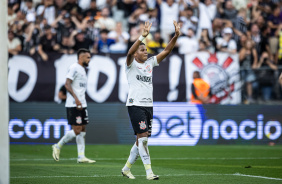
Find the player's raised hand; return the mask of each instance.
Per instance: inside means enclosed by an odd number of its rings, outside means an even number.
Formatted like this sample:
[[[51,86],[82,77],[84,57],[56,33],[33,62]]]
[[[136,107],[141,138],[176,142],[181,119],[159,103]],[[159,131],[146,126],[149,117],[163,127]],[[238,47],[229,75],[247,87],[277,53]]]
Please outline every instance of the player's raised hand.
[[[180,24],[178,24],[174,19],[173,23],[175,28],[175,34],[178,38],[179,37],[181,33],[180,30]]]
[[[150,29],[152,25],[153,24],[146,21],[144,27],[142,31],[142,36],[145,37],[149,34]]]

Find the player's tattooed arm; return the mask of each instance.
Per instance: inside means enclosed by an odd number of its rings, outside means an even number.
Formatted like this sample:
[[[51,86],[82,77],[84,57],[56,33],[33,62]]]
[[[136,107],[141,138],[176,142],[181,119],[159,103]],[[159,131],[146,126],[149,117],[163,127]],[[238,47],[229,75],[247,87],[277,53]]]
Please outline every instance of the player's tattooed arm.
[[[150,31],[150,29],[152,25],[152,23],[146,22],[145,23],[144,28],[142,30],[142,36],[137,40],[135,42],[131,47],[128,52],[126,62],[127,62],[127,66],[130,66],[133,61],[135,52],[138,50],[139,46],[142,41],[142,40],[146,38]]]
[[[174,36],[170,41],[164,50],[156,56],[157,58],[157,62],[160,63],[166,56],[170,54],[170,53],[173,49],[175,45],[177,40],[181,33],[180,30],[180,25],[175,21],[173,21],[173,22],[175,29],[175,34]]]
[[[71,84],[72,84],[72,80],[68,78],[66,80],[65,86],[68,92],[72,95],[75,100],[76,106],[78,110],[82,110],[82,105],[81,103],[74,92],[73,91]]]

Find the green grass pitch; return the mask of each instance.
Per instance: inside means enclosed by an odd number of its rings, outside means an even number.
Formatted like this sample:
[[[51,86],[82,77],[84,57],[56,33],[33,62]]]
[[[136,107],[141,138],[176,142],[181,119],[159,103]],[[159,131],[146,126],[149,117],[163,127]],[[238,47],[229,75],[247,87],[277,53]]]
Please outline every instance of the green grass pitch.
[[[160,176],[160,180],[156,181],[148,181],[146,180],[144,167],[140,158],[136,161],[131,170],[136,177],[134,181],[121,176],[121,169],[124,165],[128,157],[131,145],[86,145],[86,156],[97,161],[95,164],[76,164],[76,158],[77,154],[76,145],[66,145],[62,148],[59,162],[55,162],[51,157],[52,152],[51,145],[16,145],[12,144],[10,147],[10,183],[31,184],[63,184],[110,183],[108,184],[121,183],[162,183],[175,184],[184,183],[207,184],[219,184],[248,183],[263,184],[282,183],[282,146],[255,146],[251,145],[239,146],[230,145],[210,146],[179,147],[169,146],[150,146],[149,149],[151,157],[153,171]]]

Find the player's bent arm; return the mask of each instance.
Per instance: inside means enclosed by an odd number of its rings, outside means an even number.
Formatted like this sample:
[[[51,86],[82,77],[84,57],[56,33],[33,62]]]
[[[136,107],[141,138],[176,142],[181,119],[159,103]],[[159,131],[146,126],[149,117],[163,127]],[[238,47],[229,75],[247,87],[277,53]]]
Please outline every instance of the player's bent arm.
[[[133,61],[134,57],[134,54],[137,50],[141,42],[139,39],[135,41],[135,42],[131,47],[128,52],[126,60],[127,64],[127,66],[130,66]]]
[[[179,37],[175,35],[171,40],[164,50],[156,56],[157,58],[157,62],[159,63],[167,56],[168,56],[173,49],[175,45],[178,38]]]
[[[177,40],[181,33],[180,32],[180,25],[176,23],[178,22],[174,21],[173,22],[175,29],[175,34],[174,36],[170,41],[164,50],[156,56],[157,58],[157,62],[160,63],[173,49],[175,45]]]
[[[46,53],[44,52],[41,44],[39,44],[38,47],[38,53],[41,55]]]
[[[140,44],[147,36],[149,33],[150,29],[152,25],[152,23],[146,22],[145,23],[144,27],[142,31],[142,37],[141,35],[137,41],[135,41],[135,42],[131,47],[128,52],[126,62],[127,62],[127,66],[130,66],[133,61],[135,52],[137,51]]]
[[[65,86],[67,91],[74,97],[75,101],[79,100],[78,99],[76,95],[73,91],[71,84],[72,84],[72,80],[68,78],[66,80]]]

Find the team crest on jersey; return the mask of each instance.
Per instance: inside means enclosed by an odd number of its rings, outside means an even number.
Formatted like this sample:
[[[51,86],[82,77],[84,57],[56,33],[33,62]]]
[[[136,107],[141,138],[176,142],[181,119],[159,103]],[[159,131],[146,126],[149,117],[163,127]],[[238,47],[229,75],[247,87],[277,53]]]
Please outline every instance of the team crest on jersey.
[[[146,66],[146,71],[149,73],[153,72],[152,71],[151,66],[149,65]]]
[[[146,130],[146,125],[145,121],[142,121],[138,124],[140,124],[140,129],[144,130],[145,128]]]
[[[134,99],[130,98],[129,101],[129,103],[133,103],[134,101]]]
[[[77,116],[76,118],[76,122],[77,124],[81,124],[82,123],[82,119],[81,116]]]

